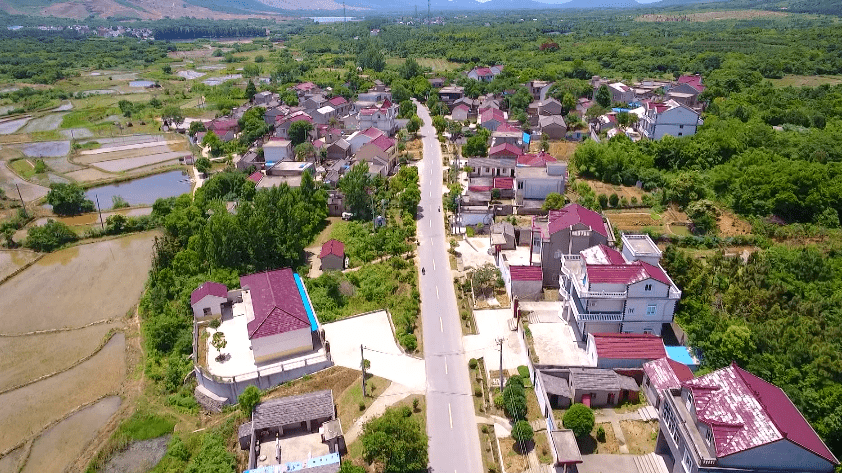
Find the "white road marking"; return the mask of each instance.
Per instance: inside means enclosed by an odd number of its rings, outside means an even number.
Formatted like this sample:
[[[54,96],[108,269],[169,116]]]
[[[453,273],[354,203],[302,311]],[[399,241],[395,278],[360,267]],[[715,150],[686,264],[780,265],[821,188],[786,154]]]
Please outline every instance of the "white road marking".
[[[445,374],[448,374],[448,368],[446,359],[444,360],[445,368]]]
[[[430,227],[432,227],[432,220],[430,220],[429,223],[430,223]]]
[[[438,287],[436,287],[437,298],[439,298],[439,294]]]
[[[443,322],[441,316],[440,317],[440,329],[442,333],[443,331]]]
[[[450,425],[451,429],[453,429],[453,425],[452,414],[451,405],[449,402],[448,406]]]
[[[435,271],[436,267],[435,262],[433,259],[433,268]]]

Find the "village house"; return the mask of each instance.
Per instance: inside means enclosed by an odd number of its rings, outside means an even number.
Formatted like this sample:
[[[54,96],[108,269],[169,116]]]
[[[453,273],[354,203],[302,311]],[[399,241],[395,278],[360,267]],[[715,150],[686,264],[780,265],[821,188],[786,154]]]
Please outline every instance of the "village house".
[[[499,265],[506,289],[511,300],[516,297],[521,301],[538,301],[543,299],[542,275],[541,268],[537,266],[517,265],[509,265],[505,255],[500,255],[504,262]]]
[[[486,82],[490,82],[498,75],[503,71],[505,65],[496,65],[489,67],[476,67],[467,73],[467,78],[474,80]]]
[[[345,269],[345,249],[343,243],[332,238],[323,244],[319,256],[322,271],[333,270],[338,270],[340,271]]]
[[[441,88],[444,86],[445,82],[446,79],[441,77],[436,77],[434,78],[429,78],[428,81],[429,82],[431,87],[436,89]]]
[[[682,382],[680,388],[664,390],[659,415],[659,431],[654,451],[668,458],[672,473],[688,473],[736,471],[748,473],[789,472],[832,473],[839,462],[784,392],[774,385],[732,363],[728,366],[699,377]]]
[[[351,153],[354,154],[358,152],[364,145],[377,138],[384,135],[384,132],[377,128],[373,127],[370,127],[361,131],[357,131],[353,133],[345,140],[351,144]]]
[[[396,121],[398,110],[398,106],[387,100],[378,107],[371,107],[360,110],[358,114],[358,128],[365,129],[372,127],[379,129],[388,135],[394,134],[397,129]]]
[[[554,83],[550,81],[533,80],[526,83],[526,86],[530,93],[534,101],[540,101],[545,99],[547,94]]]
[[[396,141],[384,135],[382,135],[377,138],[362,146],[354,155],[357,162],[369,162],[369,171],[373,174],[379,174],[385,177],[392,173],[396,164],[395,152],[396,148]]]
[[[275,136],[285,139],[289,139],[289,128],[291,124],[297,121],[305,121],[313,125],[313,120],[310,115],[302,111],[298,111],[284,117],[279,116],[275,126]]]
[[[590,333],[639,333],[661,335],[663,325],[673,321],[676,304],[682,293],[659,264],[660,252],[657,247],[647,235],[627,235],[623,234],[623,254],[602,244],[581,251],[577,254],[566,254],[561,257],[560,296],[565,302],[562,309],[562,318],[570,322],[583,338]]]
[[[333,107],[336,112],[337,116],[341,117],[346,115],[350,112],[351,104],[342,96],[335,96],[328,100],[328,104]]]
[[[337,119],[339,115],[333,107],[329,105],[324,106],[319,108],[313,112],[313,117],[314,123],[319,124],[326,124],[330,123],[331,119]]]
[[[503,131],[503,126],[501,126],[495,131],[491,133],[491,148],[505,144],[509,144],[518,148],[523,154],[523,149],[526,147],[523,141],[523,133],[521,130],[509,131]]]
[[[298,101],[302,102],[301,98],[308,97],[321,93],[321,89],[315,84],[311,82],[304,82],[292,87],[292,89],[298,96],[300,100]]]
[[[328,160],[343,160],[349,158],[351,155],[351,145],[344,139],[341,138],[333,142],[325,145]]]
[[[230,304],[228,300],[228,290],[226,286],[222,284],[214,282],[206,282],[191,293],[191,307],[196,320],[202,320],[222,316],[223,306]]]
[[[236,119],[228,117],[222,117],[204,123],[206,130],[215,134],[224,142],[228,142],[235,139],[240,130],[238,122]]]
[[[542,135],[546,135],[549,139],[558,140],[565,138],[567,131],[567,126],[562,116],[560,115],[552,115],[550,116],[542,116],[539,118],[538,125]]]
[[[264,157],[265,161],[271,163],[276,163],[282,161],[293,160],[294,158],[291,141],[284,139],[276,139],[274,138],[263,144]]]
[[[236,167],[239,171],[245,171],[249,169],[249,167],[253,166],[257,169],[262,169],[265,163],[263,159],[261,159],[256,149],[249,150],[235,163]]]
[[[266,170],[266,174],[257,185],[258,188],[266,188],[286,184],[292,187],[299,187],[304,173],[309,172],[312,177],[315,173],[315,168],[314,163],[310,162],[281,161],[272,165]]]
[[[661,358],[647,362],[643,366],[644,373],[641,385],[641,388],[644,393],[649,404],[658,409],[666,391],[671,390],[678,390],[683,382],[687,381],[694,378],[692,370],[687,366],[666,356]]]
[[[471,169],[468,174],[470,178],[477,177],[514,177],[515,173],[516,161],[508,158],[504,159],[482,158],[469,158],[466,165]]]
[[[659,336],[651,334],[609,333],[591,333],[587,336],[586,349],[587,355],[592,364],[599,368],[617,369],[622,368],[630,369],[634,368],[639,369],[647,362],[668,356],[663,341]]]
[[[304,108],[304,111],[311,115],[318,109],[326,105],[328,100],[321,94],[317,94],[309,97],[299,104]]]
[[[486,109],[483,113],[479,115],[479,125],[493,132],[502,124],[506,122],[506,118],[505,113],[497,109]]]
[[[270,91],[263,91],[255,94],[251,101],[257,106],[265,106],[271,103],[280,101],[280,96]]]
[[[515,176],[518,201],[527,200],[538,200],[543,201],[551,193],[557,193],[563,195],[566,189],[567,171],[567,163],[554,161],[547,161],[545,165],[527,166],[518,165],[516,169]]]
[[[535,381],[536,391],[539,395],[539,405],[544,406],[546,411],[559,408],[567,409],[574,403],[581,403],[594,408],[598,407],[615,406],[627,401],[636,402],[639,398],[640,388],[634,378],[621,374],[614,370],[588,367],[574,367],[535,365]]]
[[[463,104],[459,104],[452,110],[451,115],[452,120],[464,122],[469,120],[470,113],[470,109],[467,105]]]
[[[611,94],[612,103],[632,103],[635,99],[634,90],[630,87],[621,82],[608,84],[608,88]]]
[[[646,138],[657,140],[666,135],[677,137],[694,135],[698,127],[702,125],[702,121],[698,112],[672,99],[665,102],[643,102],[644,111],[638,122],[638,129]]]
[[[544,287],[559,287],[559,276],[561,272],[561,260],[564,255],[575,255],[588,248],[599,245],[614,245],[614,236],[609,224],[599,213],[587,209],[576,203],[572,203],[559,210],[550,210],[547,216],[535,216],[532,220],[532,239],[530,257],[530,265],[542,265]]]
[[[699,95],[707,89],[702,83],[702,77],[699,75],[682,75],[677,79],[676,84],[670,86],[667,95],[668,98],[691,108],[695,108],[699,106]]]
[[[440,101],[450,108],[452,108],[456,101],[463,97],[464,97],[464,87],[458,86],[447,86],[441,88],[438,92],[439,97]]]
[[[508,143],[503,143],[492,146],[488,151],[488,157],[494,159],[511,159],[515,160],[523,154],[522,150],[518,146]]]

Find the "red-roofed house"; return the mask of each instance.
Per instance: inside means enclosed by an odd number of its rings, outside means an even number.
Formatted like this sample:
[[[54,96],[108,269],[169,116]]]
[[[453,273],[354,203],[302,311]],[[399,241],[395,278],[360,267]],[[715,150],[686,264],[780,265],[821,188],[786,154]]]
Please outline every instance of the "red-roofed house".
[[[491,131],[496,131],[501,124],[506,123],[505,113],[497,109],[486,109],[479,117],[479,125]]]
[[[656,444],[656,453],[672,457],[674,464],[673,473],[687,473],[724,471],[755,472],[789,472],[832,473],[839,462],[784,392],[779,388],[733,364],[694,379],[683,382],[680,388],[665,391],[659,415],[660,430]]]
[[[321,268],[323,271],[328,270],[345,270],[345,259],[344,244],[338,240],[332,239],[323,244],[319,257],[321,261]]]
[[[577,255],[565,255],[561,258],[560,295],[565,302],[563,306],[563,317],[576,327],[583,338],[592,333],[627,333],[660,335],[663,325],[672,323],[676,304],[682,293],[658,263],[646,256],[646,260],[629,260],[621,253],[604,245],[598,245],[582,251]],[[630,251],[628,255],[647,255],[646,248],[655,246],[649,237],[642,235],[628,240],[624,234],[623,239],[624,246],[636,246],[640,252]]]
[[[581,251],[600,244],[613,244],[614,240],[613,233],[606,222],[600,214],[585,208],[578,204],[572,203],[559,210],[552,211],[546,216],[537,216],[533,218],[532,227],[531,264],[540,264],[543,270],[544,278],[543,283],[545,287],[558,287],[561,268],[561,258],[565,255],[577,254]]]
[[[470,109],[467,105],[463,104],[459,104],[452,110],[451,115],[452,120],[457,121],[461,121],[463,122],[469,120]]]
[[[491,147],[488,151],[488,158],[500,159],[505,158],[512,159],[516,159],[522,155],[522,152],[520,148],[512,144],[508,143],[503,143]]]
[[[510,298],[517,296],[520,301],[536,301],[543,299],[542,276],[541,268],[537,266],[517,265],[509,265],[506,263],[501,266],[501,273],[509,293]]]
[[[255,185],[259,184],[259,182],[263,179],[264,175],[261,171],[256,171],[247,178],[250,181],[254,182]]]
[[[299,276],[288,268],[241,276],[240,280],[243,301],[246,307],[247,327],[247,334],[250,341],[255,362],[259,364],[274,361],[292,355],[314,349],[314,334],[318,329],[318,323],[305,288]]]
[[[667,356],[664,344],[660,337],[651,334],[613,333],[590,333],[587,338],[587,346],[586,351],[591,361],[599,368],[641,368],[647,362]]]
[[[205,282],[191,293],[191,306],[194,316],[198,320],[213,317],[221,317],[222,311],[222,305],[228,302],[228,289],[224,284],[213,282]]]
[[[518,157],[517,164],[518,166],[533,167],[545,167],[549,163],[553,163],[558,162],[556,158],[549,154],[542,151],[537,154],[525,154]]]
[[[374,127],[382,131],[386,134],[391,135],[396,131],[397,127],[396,121],[398,110],[398,106],[391,103],[388,99],[380,106],[375,106],[361,109],[357,116],[359,129],[365,129],[370,127]]]
[[[345,115],[349,112],[351,104],[342,96],[335,96],[328,100],[329,105],[332,106],[340,117]]]
[[[683,382],[693,379],[694,375],[689,367],[677,361],[673,360],[667,356],[656,360],[649,361],[643,365],[644,376],[641,385],[641,389],[645,393],[647,401],[655,408],[659,408],[664,394],[665,390],[678,390]]]
[[[495,77],[501,73],[504,67],[503,65],[496,65],[489,67],[476,67],[467,73],[467,77],[474,80],[482,81],[487,82],[491,82]]]
[[[656,102],[648,101],[643,103],[644,111],[638,122],[638,128],[646,138],[657,140],[666,135],[677,137],[693,135],[702,123],[699,113],[686,105],[671,99],[664,102]]]
[[[361,147],[355,154],[356,161],[360,162],[364,161],[368,162],[371,170],[385,177],[389,175],[394,169],[397,162],[395,155],[396,141],[382,134]]]
[[[308,95],[316,94],[320,92],[320,88],[315,84],[311,82],[306,82],[298,84],[292,88],[297,94],[300,97]]]

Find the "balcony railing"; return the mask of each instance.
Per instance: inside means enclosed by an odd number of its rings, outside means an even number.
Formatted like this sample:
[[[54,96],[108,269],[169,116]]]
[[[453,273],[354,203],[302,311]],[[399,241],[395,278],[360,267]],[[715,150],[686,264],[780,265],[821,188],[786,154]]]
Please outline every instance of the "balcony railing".
[[[569,304],[572,310],[574,317],[577,321],[592,322],[622,322],[624,319],[624,313],[609,313],[599,312],[601,313],[580,312],[576,302],[571,300]]]

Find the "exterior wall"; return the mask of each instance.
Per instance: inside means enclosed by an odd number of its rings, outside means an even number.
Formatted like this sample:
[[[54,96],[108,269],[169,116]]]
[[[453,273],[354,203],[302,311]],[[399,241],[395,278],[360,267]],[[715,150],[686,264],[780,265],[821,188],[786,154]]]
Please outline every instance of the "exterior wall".
[[[520,300],[536,301],[541,299],[543,295],[542,288],[542,281],[511,281],[511,296],[518,296]]]
[[[551,139],[564,139],[568,128],[562,126],[558,124],[552,124],[541,128],[541,132],[546,135]]]
[[[469,111],[464,109],[458,110],[455,109],[452,113],[452,119],[456,121],[467,121],[468,119]]]
[[[615,405],[619,403],[620,395],[620,390],[595,390],[595,391],[575,389],[574,398],[574,403],[582,403],[582,399],[583,395],[591,394],[591,406],[596,407],[598,406]],[[609,395],[613,393],[613,400],[609,405]]]
[[[651,384],[648,377],[645,373],[643,376],[643,380],[641,384],[641,390],[645,395],[647,400],[650,405],[656,408],[660,407],[661,397],[660,395]]]
[[[227,302],[226,298],[219,297],[211,295],[207,295],[192,306],[193,314],[196,319],[203,319],[217,316],[221,316],[221,304]],[[207,318],[204,314],[204,308],[209,308],[212,314]]]
[[[649,138],[657,140],[666,135],[678,137],[681,136],[689,136],[694,134],[699,123],[698,115],[692,111],[681,107],[677,107],[659,114],[654,114],[647,116],[641,121],[644,129],[642,130]]]
[[[274,146],[268,146],[264,145],[264,159],[267,161],[279,162],[291,159],[291,145],[286,147]]]
[[[251,341],[255,362],[260,363],[280,359],[280,358],[313,349],[313,342],[310,327],[266,337],[257,338]]]
[[[717,466],[736,468],[746,468],[808,472],[834,472],[834,467],[828,461],[793,443],[788,440],[781,440],[769,444],[717,459]]]
[[[460,212],[461,222],[463,226],[476,225],[480,223],[484,225],[488,225],[493,223],[493,214],[489,212],[480,213],[476,212]]]
[[[564,179],[559,177],[553,178],[547,178],[538,178],[526,179],[522,181],[523,185],[522,194],[524,199],[545,199],[549,193],[555,192],[564,195]]]
[[[329,254],[321,259],[321,270],[344,270],[344,258],[337,255]]]
[[[644,359],[607,359],[603,358],[597,360],[597,368],[613,369],[632,368],[641,368],[643,364],[652,360]]]

